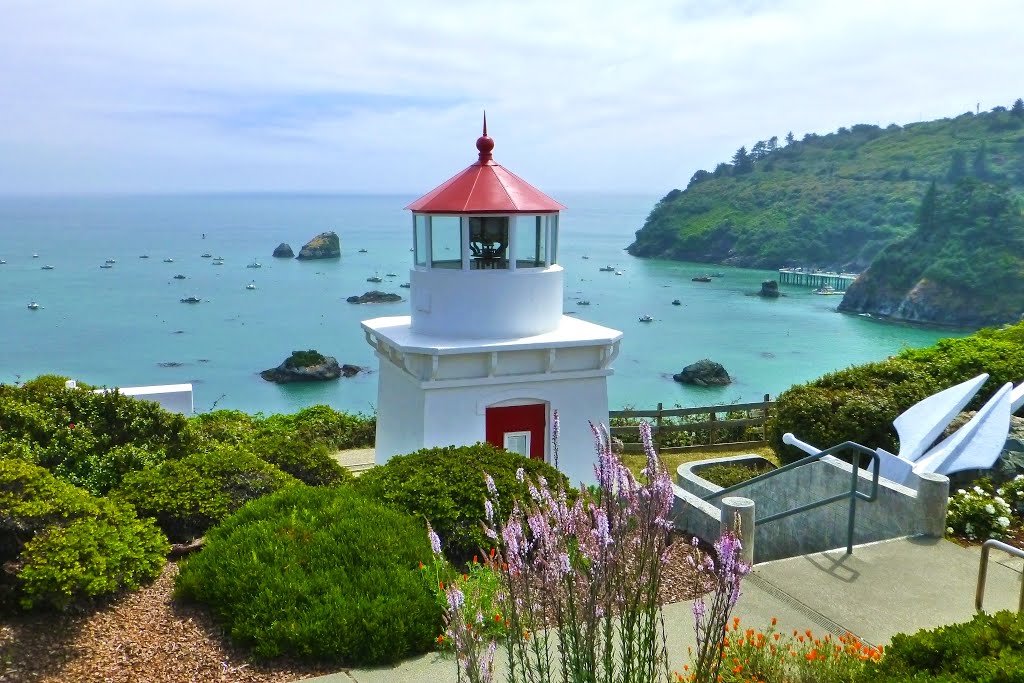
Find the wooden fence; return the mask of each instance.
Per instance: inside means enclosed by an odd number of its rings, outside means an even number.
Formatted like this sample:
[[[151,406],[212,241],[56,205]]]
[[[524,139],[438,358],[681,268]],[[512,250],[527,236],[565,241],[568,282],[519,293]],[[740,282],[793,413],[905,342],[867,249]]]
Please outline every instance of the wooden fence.
[[[669,409],[664,409],[660,402],[656,410],[629,410],[609,411],[612,435],[623,440],[626,452],[642,452],[642,445],[639,441],[639,420],[650,420],[655,447],[662,453],[676,453],[691,450],[728,450],[740,447],[759,447],[767,444],[765,426],[773,405],[769,395],[765,394],[762,402]],[[707,432],[707,443],[684,446],[661,447],[661,442],[666,440],[668,434],[678,432]],[[715,438],[729,429],[759,427],[761,439],[720,442]],[[622,425],[621,420],[634,420],[634,424]],[[743,413],[745,417],[728,417],[737,413]]]

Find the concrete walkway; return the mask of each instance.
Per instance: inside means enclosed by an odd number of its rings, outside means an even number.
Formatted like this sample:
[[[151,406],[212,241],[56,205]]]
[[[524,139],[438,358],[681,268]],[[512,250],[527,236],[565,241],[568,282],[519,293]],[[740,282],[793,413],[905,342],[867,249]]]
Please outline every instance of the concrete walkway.
[[[342,466],[350,470],[353,474],[357,475],[362,472],[375,466],[375,449],[371,447],[370,448],[352,449],[338,451],[331,456]]]
[[[781,632],[810,629],[816,636],[844,635],[848,630],[870,644],[887,644],[895,634],[971,620],[975,613],[974,601],[981,547],[964,548],[945,540],[914,537],[857,546],[853,555],[847,556],[844,549],[759,564],[745,581],[735,613],[748,628],[765,629],[776,616]],[[314,679],[317,683],[444,683],[457,680],[453,658],[431,653],[388,668],[349,670]],[[991,552],[984,605],[987,612],[1016,608],[1021,588],[1022,562],[996,550]],[[687,647],[695,644],[691,602],[668,605],[664,609],[672,669],[679,670],[688,661]],[[501,667],[495,680],[503,679],[505,667]]]

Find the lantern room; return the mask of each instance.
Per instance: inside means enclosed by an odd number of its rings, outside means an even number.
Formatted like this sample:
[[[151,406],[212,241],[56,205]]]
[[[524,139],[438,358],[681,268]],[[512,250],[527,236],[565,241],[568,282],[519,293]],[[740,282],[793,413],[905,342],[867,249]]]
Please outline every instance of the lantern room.
[[[483,135],[477,139],[478,161],[408,206],[413,218],[414,263],[410,279],[412,295],[412,329],[425,334],[454,334],[474,338],[495,338],[538,334],[557,328],[562,314],[562,269],[557,263],[560,212],[564,207],[494,161],[492,153],[494,142],[487,134],[485,118]]]

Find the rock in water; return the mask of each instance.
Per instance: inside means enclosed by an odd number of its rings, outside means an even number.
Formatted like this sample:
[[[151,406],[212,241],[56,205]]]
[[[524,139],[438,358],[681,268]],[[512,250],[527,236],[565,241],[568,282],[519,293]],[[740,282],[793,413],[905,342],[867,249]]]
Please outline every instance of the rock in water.
[[[702,386],[725,385],[731,383],[731,379],[723,366],[708,359],[703,359],[693,364],[686,366],[680,373],[673,375],[673,379],[678,382]]]
[[[372,303],[385,303],[398,302],[402,300],[400,295],[375,290],[370,291],[358,296],[351,296],[346,299],[347,302],[355,304]]]
[[[272,256],[276,258],[294,258],[294,253],[289,244],[283,242],[274,249]]]
[[[303,246],[296,258],[302,260],[323,259],[340,258],[340,241],[338,235],[332,231],[328,231],[320,234],[315,237]]]
[[[775,280],[764,280],[761,285],[761,289],[758,295],[762,297],[771,298],[776,298],[780,296],[779,289],[779,283]]]
[[[352,377],[364,370],[362,367],[350,364],[343,364],[341,367],[341,372],[343,376],[347,378]]]
[[[344,372],[335,357],[325,356],[314,350],[293,352],[290,357],[277,367],[263,371],[259,374],[265,380],[277,383],[285,383],[311,381],[324,381],[338,379]]]

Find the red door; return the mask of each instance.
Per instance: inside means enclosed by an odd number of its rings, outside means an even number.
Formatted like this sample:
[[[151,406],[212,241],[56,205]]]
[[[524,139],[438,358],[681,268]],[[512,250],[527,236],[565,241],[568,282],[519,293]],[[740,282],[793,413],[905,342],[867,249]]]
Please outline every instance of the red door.
[[[517,451],[524,443],[531,459],[545,460],[546,403],[538,403],[525,405],[487,408],[485,417],[487,442],[500,448],[507,448]]]

